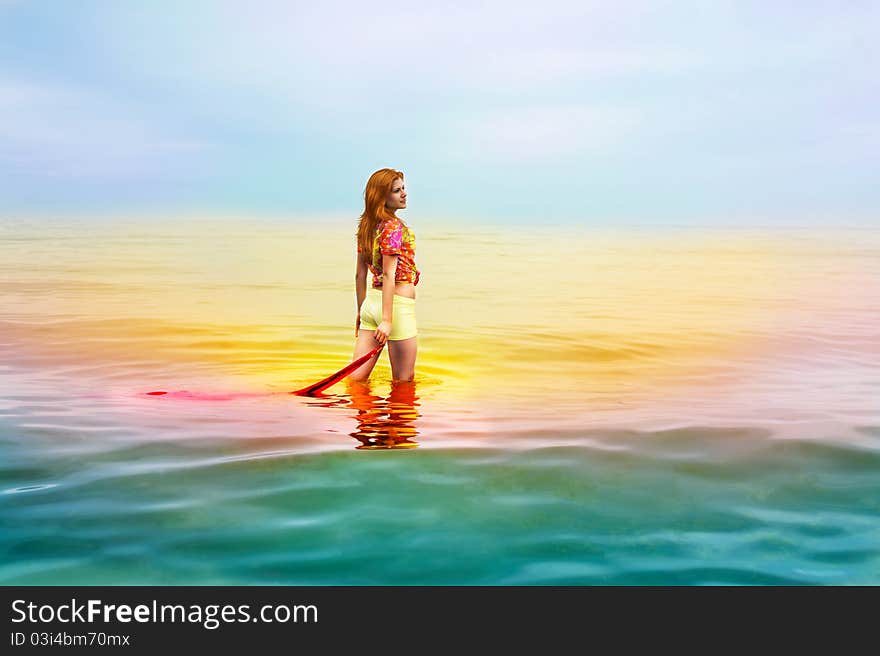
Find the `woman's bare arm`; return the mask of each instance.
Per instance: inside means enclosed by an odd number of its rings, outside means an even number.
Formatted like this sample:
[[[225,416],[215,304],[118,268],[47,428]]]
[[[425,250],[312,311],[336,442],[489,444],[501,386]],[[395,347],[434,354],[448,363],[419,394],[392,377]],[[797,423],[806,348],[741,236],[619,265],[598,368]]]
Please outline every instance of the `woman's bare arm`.
[[[393,300],[396,282],[395,279],[398,255],[383,255],[383,276],[382,299],[382,322],[377,329],[377,341],[384,343],[390,333],[391,329],[393,314]]]
[[[360,308],[365,298],[368,269],[367,263],[359,252],[357,257],[355,281],[357,310],[356,311],[356,318],[355,335],[357,338],[360,324]]]
[[[365,298],[366,292],[366,287],[368,272],[368,267],[367,263],[363,258],[361,254],[357,255],[355,282],[356,292],[357,311],[359,312],[361,306]]]

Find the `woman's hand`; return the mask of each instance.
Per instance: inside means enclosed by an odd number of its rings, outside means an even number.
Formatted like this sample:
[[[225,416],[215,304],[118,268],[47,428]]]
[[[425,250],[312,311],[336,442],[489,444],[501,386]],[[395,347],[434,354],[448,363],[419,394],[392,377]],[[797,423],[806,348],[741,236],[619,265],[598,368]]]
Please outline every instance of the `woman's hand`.
[[[356,318],[355,335],[356,339],[358,337],[359,329],[361,321],[360,313],[358,311]]]
[[[389,321],[382,321],[377,328],[374,335],[375,340],[381,344],[385,344],[391,331],[392,325]]]

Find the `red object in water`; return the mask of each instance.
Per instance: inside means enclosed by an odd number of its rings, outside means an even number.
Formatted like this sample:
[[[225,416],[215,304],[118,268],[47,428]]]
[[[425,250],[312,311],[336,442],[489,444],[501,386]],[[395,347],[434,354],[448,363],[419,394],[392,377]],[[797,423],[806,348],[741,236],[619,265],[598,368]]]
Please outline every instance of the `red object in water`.
[[[311,385],[296,391],[290,392],[290,394],[305,396],[312,396],[330,387],[343,379],[378,353],[384,347],[384,343],[362,357],[352,362],[341,370],[322,380]]]

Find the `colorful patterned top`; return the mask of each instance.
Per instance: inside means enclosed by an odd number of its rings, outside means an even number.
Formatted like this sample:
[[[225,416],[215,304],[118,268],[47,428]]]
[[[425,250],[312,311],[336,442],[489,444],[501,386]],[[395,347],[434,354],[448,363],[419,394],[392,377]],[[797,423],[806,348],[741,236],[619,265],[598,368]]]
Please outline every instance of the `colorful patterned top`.
[[[367,264],[373,275],[373,288],[381,289],[383,280],[382,255],[399,255],[395,274],[395,283],[400,282],[418,284],[420,273],[416,267],[414,259],[415,255],[415,235],[405,223],[396,217],[379,223],[373,242],[372,258]],[[358,246],[358,254],[362,250]]]

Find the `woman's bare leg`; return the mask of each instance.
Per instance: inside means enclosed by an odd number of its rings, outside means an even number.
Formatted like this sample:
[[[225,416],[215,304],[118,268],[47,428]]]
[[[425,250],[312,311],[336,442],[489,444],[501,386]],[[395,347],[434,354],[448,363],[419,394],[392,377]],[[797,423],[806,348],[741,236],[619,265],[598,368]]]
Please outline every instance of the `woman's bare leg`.
[[[417,336],[403,340],[387,341],[392,371],[392,379],[396,381],[410,381],[414,380],[414,370],[417,353]]]
[[[355,347],[353,360],[360,358],[379,346],[379,342],[374,339],[375,330],[359,329]],[[350,374],[350,379],[356,381],[363,381],[368,379],[378,359],[380,353],[371,358],[355,371]]]

